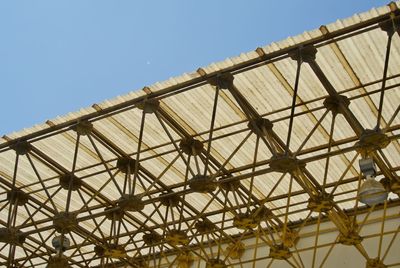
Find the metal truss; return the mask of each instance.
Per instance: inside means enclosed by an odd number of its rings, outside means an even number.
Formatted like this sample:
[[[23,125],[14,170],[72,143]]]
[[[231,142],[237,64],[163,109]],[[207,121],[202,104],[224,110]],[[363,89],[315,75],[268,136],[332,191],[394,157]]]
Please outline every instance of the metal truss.
[[[95,105],[97,112],[59,124],[48,121],[49,128],[15,139],[4,137],[8,142],[0,145],[0,200],[0,265],[8,267],[55,267],[69,264],[74,267],[221,267],[271,267],[280,260],[292,267],[324,267],[333,249],[340,244],[356,248],[369,267],[390,267],[400,263],[385,263],[392,250],[400,229],[385,229],[386,222],[400,217],[395,211],[399,203],[400,183],[400,144],[399,103],[393,110],[388,109],[388,94],[399,96],[399,72],[388,75],[392,47],[398,48],[399,23],[397,7],[392,3],[391,12],[332,33],[325,27],[320,28],[324,36],[271,53],[258,49],[259,58],[230,67],[222,72],[208,73],[203,69],[197,70],[201,77],[158,91],[145,88],[146,96],[105,108]],[[380,29],[387,34],[381,79],[361,82],[341,48],[340,42]],[[291,97],[290,104],[264,113],[249,98],[242,81],[255,69],[269,71]],[[378,175],[392,198],[379,205],[367,207],[359,203],[358,192],[363,179],[357,164],[358,158],[371,156],[378,167]],[[339,90],[335,87],[318,60],[318,56],[324,48],[329,48],[355,86]],[[300,93],[306,90],[300,82],[305,68],[324,89],[320,95],[304,101]],[[351,105],[361,99],[367,103],[374,116],[374,127],[369,129],[363,125]],[[186,96],[203,109],[194,114],[184,115],[178,112],[192,103],[179,103],[179,96]],[[279,65],[280,60],[289,59],[296,64],[294,79],[289,79]],[[306,135],[295,134],[305,117],[313,124]],[[382,226],[376,233],[362,234],[363,227],[377,222]],[[228,105],[240,119],[222,121]],[[369,240],[377,241],[377,252],[368,251],[363,244]],[[328,232],[335,232],[335,240],[321,242],[318,238]],[[212,105],[203,105],[193,92],[209,99]],[[314,241],[309,245],[301,245],[300,241],[311,236]],[[316,176],[316,166],[323,169],[322,176]],[[349,128],[351,135],[342,135],[343,128]],[[68,241],[69,246],[53,246],[57,241],[62,244]],[[344,166],[334,169],[339,160]]]

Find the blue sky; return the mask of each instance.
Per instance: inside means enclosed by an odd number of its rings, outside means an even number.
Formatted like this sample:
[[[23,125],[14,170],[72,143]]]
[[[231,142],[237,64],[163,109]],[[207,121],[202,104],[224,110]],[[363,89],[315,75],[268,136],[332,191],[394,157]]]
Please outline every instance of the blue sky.
[[[143,87],[224,59],[320,26],[388,3],[380,0],[288,0],[284,1],[270,0],[157,0],[79,0],[59,1],[49,0],[0,0],[0,84],[1,100],[0,107],[0,135],[16,131],[64,114]]]

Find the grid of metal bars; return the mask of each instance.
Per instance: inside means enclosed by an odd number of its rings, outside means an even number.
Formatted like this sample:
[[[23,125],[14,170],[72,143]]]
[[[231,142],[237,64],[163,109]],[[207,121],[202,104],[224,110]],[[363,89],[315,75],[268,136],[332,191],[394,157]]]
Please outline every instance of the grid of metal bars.
[[[16,138],[4,137],[7,141],[0,145],[0,225],[0,264],[9,267],[45,267],[48,263],[66,260],[72,267],[190,267],[269,267],[281,261],[292,267],[323,267],[334,247],[348,243],[356,248],[370,267],[384,267],[385,260],[396,240],[399,229],[385,230],[385,222],[399,216],[393,210],[398,206],[400,155],[399,84],[400,35],[399,11],[393,2],[385,12],[350,26],[331,31],[326,26],[320,27],[321,36],[271,52],[261,48],[256,50],[257,57],[229,66],[223,70],[212,71],[213,66],[199,69],[195,78],[160,90],[144,87],[145,95],[105,107],[94,105],[95,112],[58,124],[48,120],[49,128]],[[358,159],[367,156],[373,158],[378,168],[378,176],[390,193],[390,200],[370,208],[360,204],[357,195],[363,180],[358,167]],[[361,231],[375,212],[382,227],[376,233],[363,235]],[[314,242],[310,247],[297,248],[297,243],[305,236],[303,228],[313,228]],[[377,238],[378,257],[364,249],[363,241]],[[326,228],[338,233],[336,238],[321,245],[319,237]],[[56,236],[72,245],[56,253],[51,241]],[[322,260],[317,258],[320,247],[329,247]],[[312,252],[312,258],[302,259],[303,252]],[[388,237],[392,240],[387,245],[381,241]]]

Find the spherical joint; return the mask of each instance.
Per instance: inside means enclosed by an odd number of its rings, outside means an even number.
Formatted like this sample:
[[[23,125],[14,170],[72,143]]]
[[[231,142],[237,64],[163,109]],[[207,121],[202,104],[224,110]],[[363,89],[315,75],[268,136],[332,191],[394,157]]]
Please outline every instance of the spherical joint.
[[[221,89],[229,89],[233,87],[234,76],[230,73],[223,73],[209,79],[208,82],[212,85],[220,88]]]
[[[100,257],[112,258],[117,259],[125,258],[127,255],[125,248],[121,245],[115,244],[111,244],[107,245],[96,245],[94,249],[95,253]]]
[[[24,233],[17,229],[12,227],[8,228],[0,228],[0,242],[1,242],[14,245],[22,245],[24,242],[26,238],[26,236]]]
[[[199,175],[195,175],[192,179],[188,181],[189,186],[194,192],[203,193],[210,193],[216,190],[218,186],[218,182],[214,179],[208,176]]]
[[[191,137],[187,137],[182,139],[179,145],[180,149],[186,154],[194,156],[197,155],[201,154],[201,153],[203,149],[203,143],[200,141]]]
[[[265,118],[259,118],[249,121],[248,126],[248,127],[252,132],[258,136],[266,136],[268,132],[270,132],[271,131],[273,127],[273,123],[269,120]]]
[[[340,234],[338,242],[344,245],[347,245],[352,246],[357,245],[361,243],[363,239],[357,232],[353,231],[345,235],[346,234]]]
[[[63,189],[67,190],[71,189],[71,191],[75,191],[81,188],[82,184],[82,183],[81,179],[72,174],[66,174],[61,176],[59,181],[60,185]]]
[[[373,258],[375,259],[368,259],[366,264],[366,268],[385,268],[388,266],[384,264],[383,261],[377,258]]]
[[[317,52],[318,52],[316,48],[314,46],[310,45],[308,46],[302,46],[298,48],[298,49],[294,51],[289,53],[289,55],[293,60],[307,62],[309,63],[315,61]]]
[[[112,244],[108,246],[105,251],[105,256],[109,257],[107,258],[111,258],[118,259],[125,258],[127,255],[125,248],[122,245]]]
[[[55,255],[57,256],[52,256],[49,258],[47,268],[68,268],[72,267],[68,264],[68,259],[63,255]]]
[[[164,194],[160,194],[159,199],[161,204],[167,207],[176,207],[178,206],[180,202],[180,196],[174,193],[162,193]]]
[[[247,230],[249,229],[253,229],[257,227],[259,223],[256,221],[250,213],[241,213],[237,215],[236,215],[233,220],[233,226],[234,226],[239,229]]]
[[[152,100],[146,100],[136,106],[141,110],[142,110],[146,113],[150,113],[149,114],[156,112],[158,110],[160,103],[159,101],[155,99],[150,99]]]
[[[210,233],[214,230],[216,229],[216,225],[209,220],[207,219],[203,219],[199,221],[195,224],[195,227],[200,234],[205,234]]]
[[[135,172],[135,168],[136,162],[135,160],[129,157],[122,157],[117,160],[117,167],[120,172],[126,174],[132,174]]]
[[[124,194],[118,201],[117,203],[119,207],[120,207],[122,211],[129,211],[133,212],[137,211],[141,211],[143,210],[145,206],[144,203],[139,197],[131,195]]]
[[[206,268],[226,268],[227,266],[223,260],[219,259],[209,259],[206,264]]]
[[[73,131],[74,129],[78,134],[83,136],[91,134],[93,130],[93,124],[88,121],[80,121],[73,127]]]
[[[105,213],[105,217],[109,220],[113,221],[120,221],[123,219],[124,215],[125,214],[123,209],[120,207],[115,207],[111,206],[104,209]]]
[[[305,163],[292,156],[291,156],[284,154],[280,154],[273,156],[270,160],[269,165],[272,170],[277,172],[284,173],[288,172],[289,173],[301,168],[305,167]]]
[[[231,176],[227,176],[219,179],[218,183],[220,188],[226,191],[234,191],[238,190],[241,184],[239,180],[233,180],[229,178],[233,178]]]
[[[32,147],[28,142],[24,141],[21,141],[15,144],[10,147],[15,150],[18,155],[24,155],[30,152],[32,148]]]
[[[95,245],[94,250],[95,254],[100,257],[104,257],[105,249],[105,247],[99,245]]]
[[[24,193],[22,190],[18,189],[14,189],[7,192],[7,200],[11,203],[15,205],[21,206],[25,205],[28,201],[29,197],[28,198],[28,194]]]
[[[185,232],[180,230],[171,230],[166,234],[165,239],[167,243],[174,246],[181,245],[185,245],[189,244],[189,238]]]
[[[334,202],[331,196],[326,194],[324,195],[320,195],[312,197],[308,200],[308,206],[307,204],[308,209],[309,209],[314,212],[326,212],[332,209],[335,203]]]
[[[260,206],[262,207],[257,207],[252,210],[251,213],[251,214],[253,218],[256,222],[261,223],[262,221],[266,221],[272,219],[273,215],[272,211],[266,207],[264,206]]]
[[[158,244],[161,243],[162,239],[162,236],[155,232],[152,232],[144,234],[142,238],[145,244],[149,246],[153,246]]]
[[[55,214],[53,218],[53,224],[56,231],[60,233],[66,233],[70,232],[78,226],[77,215],[77,213],[71,212],[60,212],[56,214]]]
[[[341,113],[342,111],[342,107],[346,107],[349,106],[350,102],[348,98],[345,96],[340,95],[336,96],[329,96],[326,98],[325,99],[323,103],[326,109],[330,111],[335,114]]]
[[[396,9],[395,12],[391,12],[391,18],[390,20],[386,20],[384,21],[379,23],[379,26],[381,30],[386,32],[389,36],[394,34],[396,31],[400,26],[400,20],[398,17],[398,9]],[[392,2],[388,5],[392,4],[392,5],[397,7],[395,2]]]
[[[290,258],[292,256],[292,252],[287,247],[282,244],[278,244],[280,245],[274,245],[270,247],[269,257],[273,259],[281,260],[285,260]]]
[[[382,149],[386,148],[389,145],[390,141],[389,137],[385,134],[383,133],[379,130],[374,130],[366,129],[362,134],[360,137],[359,141],[356,143],[356,147],[358,152],[366,153],[366,154]]]

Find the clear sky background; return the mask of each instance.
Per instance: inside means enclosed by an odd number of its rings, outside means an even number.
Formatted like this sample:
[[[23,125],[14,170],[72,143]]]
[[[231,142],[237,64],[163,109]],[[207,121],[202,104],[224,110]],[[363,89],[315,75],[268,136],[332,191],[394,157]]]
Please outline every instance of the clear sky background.
[[[82,108],[143,87],[224,59],[315,28],[372,8],[384,5],[389,1],[370,0],[206,0],[64,0],[0,0],[0,136]]]

